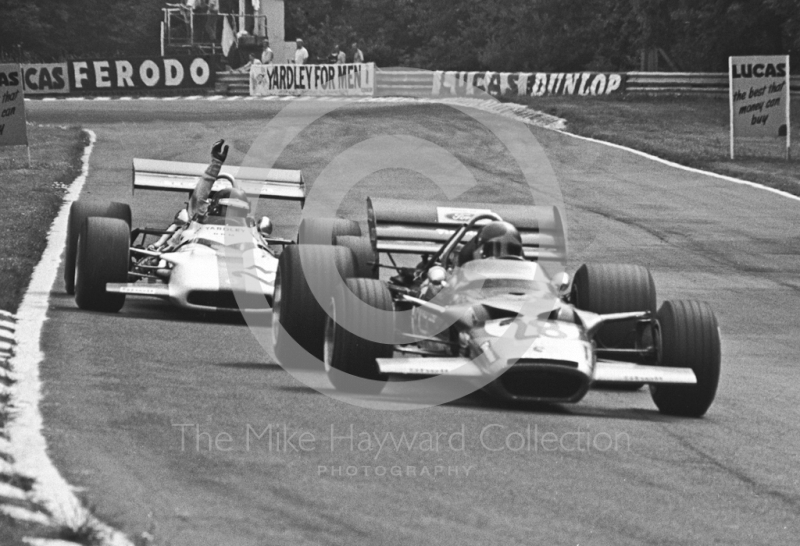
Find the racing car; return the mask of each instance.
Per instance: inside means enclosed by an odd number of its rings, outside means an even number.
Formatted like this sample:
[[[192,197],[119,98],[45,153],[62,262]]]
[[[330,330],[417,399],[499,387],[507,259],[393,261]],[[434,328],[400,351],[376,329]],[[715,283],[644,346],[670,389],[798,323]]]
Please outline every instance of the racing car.
[[[249,197],[299,201],[302,207],[306,196],[301,171],[224,166],[212,187],[212,196],[227,196],[227,199],[216,198],[221,211],[238,203],[246,213],[236,218],[231,214],[190,218],[184,208],[169,229],[137,228],[131,230],[131,211],[129,205],[122,203],[103,204],[79,201],[72,204],[69,217],[64,276],[66,291],[74,295],[77,305],[82,309],[117,313],[123,306],[127,295],[150,296],[168,300],[180,307],[201,311],[269,311],[273,295],[278,250],[293,241],[271,237],[272,227],[270,219],[265,216],[257,220],[249,214]],[[133,159],[133,190],[153,190],[191,193],[206,168],[205,164],[141,159]],[[169,240],[167,244],[148,244],[148,236]],[[240,195],[243,199],[231,199],[231,195]]]
[[[313,219],[302,224],[299,245],[286,248],[279,261],[274,303],[273,330],[276,355],[286,365],[306,354],[322,362],[335,389],[376,396],[392,380],[444,376],[470,382],[505,400],[553,403],[576,403],[599,384],[650,386],[652,399],[663,414],[698,417],[704,415],[715,398],[721,367],[720,337],[716,317],[707,303],[689,300],[665,301],[657,310],[655,284],[648,269],[640,265],[582,264],[572,276],[566,273],[564,229],[559,208],[512,205],[466,206],[458,209],[386,199],[367,199],[368,236],[362,236],[357,223],[340,219]],[[415,255],[416,265],[401,265],[402,255]],[[392,278],[381,280],[380,269],[392,270]]]

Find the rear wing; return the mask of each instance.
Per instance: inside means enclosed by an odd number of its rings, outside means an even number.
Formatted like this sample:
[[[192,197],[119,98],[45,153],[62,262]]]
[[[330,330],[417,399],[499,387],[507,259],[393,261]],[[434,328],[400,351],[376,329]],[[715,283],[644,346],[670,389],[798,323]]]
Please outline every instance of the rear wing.
[[[532,206],[500,204],[460,204],[456,207],[401,200],[377,198],[367,198],[369,232],[372,245],[378,252],[422,255],[436,253],[460,226],[479,214],[493,212],[514,225],[520,232],[526,259],[533,260],[564,260],[566,256],[566,240],[560,211],[555,206]],[[472,232],[465,235],[463,242],[469,241],[476,233]]]
[[[265,198],[300,201],[302,206],[305,200],[305,187],[301,170],[270,169],[249,167],[223,166],[220,173],[233,176],[240,188],[250,195]],[[133,189],[170,191],[191,193],[194,189],[198,178],[202,176],[207,168],[207,164],[168,161],[134,158],[133,163]],[[212,192],[231,186],[229,182],[223,179],[214,184]]]

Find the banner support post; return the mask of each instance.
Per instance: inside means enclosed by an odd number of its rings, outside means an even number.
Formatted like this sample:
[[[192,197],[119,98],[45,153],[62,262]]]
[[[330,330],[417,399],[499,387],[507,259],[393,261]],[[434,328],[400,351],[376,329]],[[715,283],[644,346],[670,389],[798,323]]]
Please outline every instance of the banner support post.
[[[786,161],[790,161],[791,157],[791,119],[790,114],[791,110],[790,106],[791,98],[791,89],[790,66],[790,57],[788,54],[786,57],[786,132]]]
[[[728,72],[729,86],[729,115],[730,137],[730,159],[735,160],[735,147],[734,124],[734,107],[733,84],[733,57],[729,55],[729,68]]]

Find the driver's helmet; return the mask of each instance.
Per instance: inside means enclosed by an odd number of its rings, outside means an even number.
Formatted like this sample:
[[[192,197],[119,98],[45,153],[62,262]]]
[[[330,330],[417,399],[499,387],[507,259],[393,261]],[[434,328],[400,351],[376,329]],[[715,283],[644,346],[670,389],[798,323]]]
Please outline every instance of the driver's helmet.
[[[246,218],[250,212],[250,204],[246,194],[243,190],[236,188],[224,188],[216,193],[209,205],[207,215],[208,217],[229,218]]]
[[[518,231],[512,224],[502,221],[494,221],[483,226],[477,236],[477,247],[475,255],[476,258],[524,258],[524,254],[521,236]]]

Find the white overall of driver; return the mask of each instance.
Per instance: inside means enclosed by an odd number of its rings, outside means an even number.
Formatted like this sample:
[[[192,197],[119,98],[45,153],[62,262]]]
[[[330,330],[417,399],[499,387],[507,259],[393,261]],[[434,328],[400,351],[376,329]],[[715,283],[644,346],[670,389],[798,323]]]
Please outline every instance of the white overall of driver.
[[[177,244],[183,231],[191,222],[202,218],[208,213],[209,199],[212,188],[219,175],[221,168],[227,157],[229,146],[224,144],[225,140],[221,139],[214,144],[211,151],[212,160],[203,175],[198,180],[188,204],[177,213],[172,223],[167,229],[168,233],[164,234],[159,240],[148,246],[148,250],[157,251],[163,251]]]

